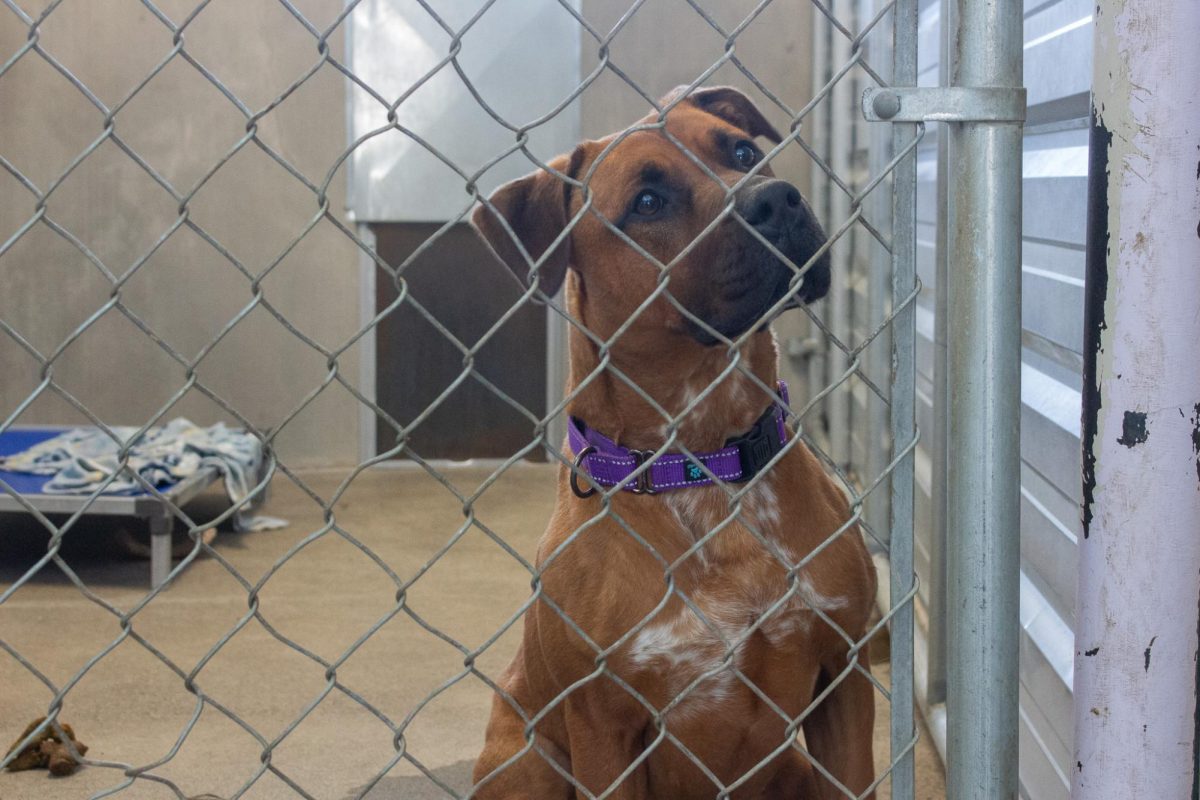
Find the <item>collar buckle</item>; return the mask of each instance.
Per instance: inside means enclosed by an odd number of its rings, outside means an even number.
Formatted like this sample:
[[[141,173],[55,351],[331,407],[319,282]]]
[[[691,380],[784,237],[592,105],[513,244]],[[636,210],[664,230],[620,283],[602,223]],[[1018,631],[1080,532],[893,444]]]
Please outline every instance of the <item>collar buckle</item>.
[[[742,436],[732,440],[728,444],[737,447],[742,472],[736,482],[747,482],[757,475],[780,451],[784,445],[779,430],[779,423],[777,419],[777,408],[773,405],[764,415],[759,418],[748,432]]]
[[[628,485],[628,490],[635,494],[643,494],[652,495],[657,493],[652,480],[652,464],[640,474],[635,482]],[[630,449],[629,453],[635,460],[634,470],[640,467],[654,454],[655,450],[642,450]]]

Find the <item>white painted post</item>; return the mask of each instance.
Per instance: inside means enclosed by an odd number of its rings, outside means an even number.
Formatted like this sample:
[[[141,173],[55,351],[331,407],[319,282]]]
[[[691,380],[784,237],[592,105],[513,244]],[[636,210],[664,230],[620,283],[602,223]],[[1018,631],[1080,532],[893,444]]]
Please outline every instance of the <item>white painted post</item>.
[[[1101,0],[1095,18],[1094,117],[1090,187],[1087,336],[1084,383],[1084,535],[1081,548],[1074,688],[1076,752],[1072,783],[1074,800],[1197,798],[1197,665],[1200,606],[1200,249],[1200,104],[1195,87],[1200,70],[1200,2],[1172,0]]]

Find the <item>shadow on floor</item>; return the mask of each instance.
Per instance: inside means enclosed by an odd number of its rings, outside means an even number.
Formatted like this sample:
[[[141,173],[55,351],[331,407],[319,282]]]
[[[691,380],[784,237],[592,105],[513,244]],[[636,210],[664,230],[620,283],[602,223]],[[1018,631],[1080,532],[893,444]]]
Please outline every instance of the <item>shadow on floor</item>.
[[[424,775],[385,777],[364,796],[364,800],[445,800],[451,796]],[[464,760],[432,771],[437,780],[449,787],[456,795],[462,795],[472,787],[471,775],[474,760]],[[346,796],[346,800],[358,797],[363,787],[359,787]]]
[[[135,518],[98,515],[85,515],[69,528],[63,538],[59,554],[86,584],[113,587],[146,588],[148,577],[149,536],[146,522]],[[51,536],[49,531],[32,515],[17,513],[2,513],[0,519],[0,585],[9,585],[20,579],[44,557]],[[201,526],[228,510],[230,503],[222,490],[203,493],[184,506],[184,512]],[[70,585],[71,579],[53,563],[47,563],[29,580],[40,585]],[[176,561],[192,549],[186,525],[177,518],[173,539],[174,556]],[[227,521],[220,526],[222,547],[244,547],[243,535],[232,531],[231,522]],[[48,515],[52,524],[62,526],[70,519],[67,515]]]

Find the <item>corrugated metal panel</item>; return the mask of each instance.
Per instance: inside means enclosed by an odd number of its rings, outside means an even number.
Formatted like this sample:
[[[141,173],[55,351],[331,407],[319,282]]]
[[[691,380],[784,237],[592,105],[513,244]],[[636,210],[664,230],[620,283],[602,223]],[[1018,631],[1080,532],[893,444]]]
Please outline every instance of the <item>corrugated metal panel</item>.
[[[1070,685],[1073,666],[1073,637],[1071,629],[1055,612],[1028,573],[1028,564],[1024,562],[1020,585],[1022,634],[1020,638],[1020,775],[1022,796],[1035,800],[1046,798],[1065,798],[1069,796],[1069,764],[1073,747]]]
[[[1091,0],[1063,0],[1051,3],[1026,3],[1025,72],[1030,108],[1023,163],[1024,191],[1022,428],[1022,612],[1024,629],[1021,663],[1021,782],[1023,795],[1033,800],[1069,798],[1073,728],[1071,679],[1081,472],[1079,434],[1088,148],[1086,118],[1091,76]]]

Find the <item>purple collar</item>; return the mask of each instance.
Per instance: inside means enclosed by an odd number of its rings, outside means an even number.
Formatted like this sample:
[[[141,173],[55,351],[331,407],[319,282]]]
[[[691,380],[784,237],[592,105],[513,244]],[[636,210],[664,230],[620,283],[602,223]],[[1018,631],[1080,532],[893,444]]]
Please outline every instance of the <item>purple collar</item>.
[[[574,417],[569,418],[568,441],[575,458],[570,481],[573,492],[583,499],[597,492],[596,488],[582,489],[578,480],[580,472],[586,472],[594,483],[605,488],[626,481],[621,488],[636,494],[651,494],[688,487],[708,485],[715,482],[695,461],[701,462],[708,471],[724,482],[744,482],[750,480],[780,452],[787,440],[787,431],[784,421],[788,396],[786,384],[782,380],[777,383],[782,404],[777,403],[768,408],[747,433],[729,440],[721,450],[708,453],[696,453],[694,458],[678,453],[666,453],[655,459],[637,478],[627,481],[631,474],[654,455],[655,450],[634,450],[620,446]]]

